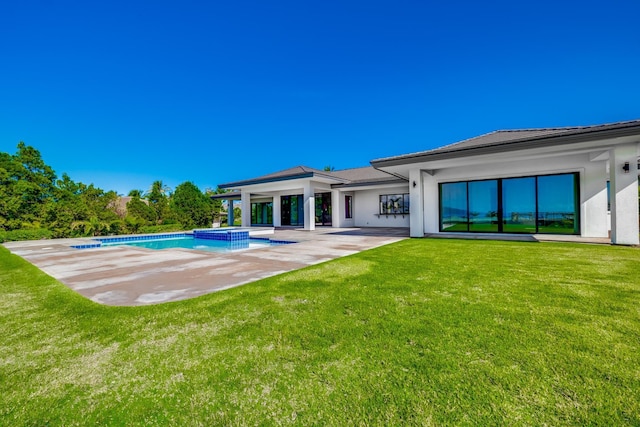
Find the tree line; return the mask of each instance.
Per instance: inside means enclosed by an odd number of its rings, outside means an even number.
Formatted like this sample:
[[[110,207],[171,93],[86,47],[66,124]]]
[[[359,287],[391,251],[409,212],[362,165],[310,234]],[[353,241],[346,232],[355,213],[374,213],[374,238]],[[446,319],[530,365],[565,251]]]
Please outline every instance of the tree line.
[[[187,181],[177,186],[173,192],[159,180],[152,183],[147,193],[138,189],[130,191],[128,197],[121,197],[114,191],[106,191],[95,186],[73,181],[65,172],[60,178],[51,167],[45,163],[37,149],[20,142],[15,154],[0,152],[0,241],[113,235],[185,230],[202,227],[210,227],[214,216],[219,214],[222,209],[221,201],[211,199],[211,195],[222,190],[208,190],[203,193],[195,184]]]

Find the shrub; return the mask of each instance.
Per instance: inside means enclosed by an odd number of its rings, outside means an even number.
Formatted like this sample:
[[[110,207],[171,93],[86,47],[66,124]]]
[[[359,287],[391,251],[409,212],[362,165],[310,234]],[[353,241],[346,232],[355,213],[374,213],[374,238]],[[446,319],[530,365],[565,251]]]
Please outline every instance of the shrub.
[[[51,238],[53,234],[50,230],[41,228],[36,228],[34,229],[19,229],[8,231],[0,231],[0,242],[11,241],[34,240],[43,239],[47,239]]]

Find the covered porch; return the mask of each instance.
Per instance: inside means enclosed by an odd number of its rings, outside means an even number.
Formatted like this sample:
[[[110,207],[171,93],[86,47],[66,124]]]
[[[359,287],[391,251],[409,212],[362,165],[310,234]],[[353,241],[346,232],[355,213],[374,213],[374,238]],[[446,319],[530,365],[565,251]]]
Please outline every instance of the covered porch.
[[[241,227],[262,226],[285,227],[301,228],[305,230],[313,230],[318,226],[340,226],[339,210],[333,208],[340,206],[340,190],[332,189],[332,184],[342,183],[344,180],[325,172],[303,167],[299,167],[261,178],[223,185],[220,187],[232,190],[231,192],[215,196],[216,198],[227,201],[228,209],[228,223],[232,225],[235,218],[232,208],[239,203],[241,210]]]

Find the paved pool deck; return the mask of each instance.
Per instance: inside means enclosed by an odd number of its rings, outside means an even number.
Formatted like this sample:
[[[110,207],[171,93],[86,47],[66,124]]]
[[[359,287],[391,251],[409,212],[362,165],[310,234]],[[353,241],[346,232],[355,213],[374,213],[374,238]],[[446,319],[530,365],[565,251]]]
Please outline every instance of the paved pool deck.
[[[410,235],[408,229],[370,228],[319,228],[312,232],[298,229],[277,230],[268,238],[298,242],[297,243],[226,253],[216,253],[185,249],[154,250],[127,246],[106,247],[90,249],[75,249],[70,246],[91,243],[91,239],[61,239],[17,242],[8,242],[3,245],[13,253],[27,260],[48,274],[89,299],[101,304],[123,306],[147,305],[181,300],[242,285],[261,279],[402,240]]]

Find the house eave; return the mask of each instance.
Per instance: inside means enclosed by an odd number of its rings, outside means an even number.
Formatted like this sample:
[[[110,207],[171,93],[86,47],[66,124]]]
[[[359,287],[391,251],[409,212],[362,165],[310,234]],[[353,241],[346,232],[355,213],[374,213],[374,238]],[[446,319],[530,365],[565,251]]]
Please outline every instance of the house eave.
[[[562,145],[566,145],[640,135],[640,126],[637,122],[624,127],[611,129],[583,131],[578,133],[536,137],[520,140],[496,143],[477,147],[457,148],[453,147],[449,150],[439,150],[435,152],[424,152],[372,160],[371,165],[376,168],[405,165],[409,164],[452,159],[469,156],[493,154],[532,149],[536,149]]]
[[[332,175],[315,172],[306,172],[297,174],[266,178],[259,178],[220,184],[218,188],[225,189],[238,188],[256,185],[303,179],[309,179],[318,178],[322,180],[343,183],[349,182],[345,180]]]
[[[343,189],[363,187],[373,186],[392,185],[394,184],[401,185],[405,184],[409,181],[405,179],[388,179],[390,180],[374,181],[365,181],[352,183],[348,183],[334,184],[330,187],[337,189]]]
[[[285,181],[289,180],[310,178],[314,177],[314,173],[312,172],[307,173],[292,175],[278,177],[259,179],[247,180],[221,184],[218,186],[222,189],[236,188],[260,184]]]

